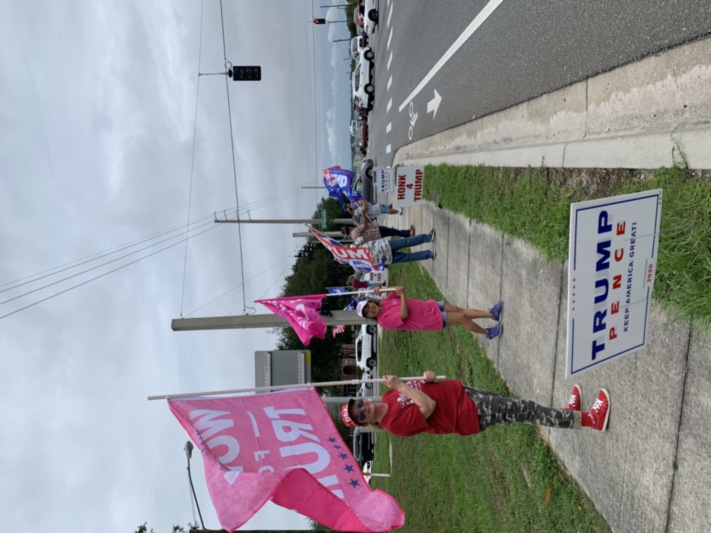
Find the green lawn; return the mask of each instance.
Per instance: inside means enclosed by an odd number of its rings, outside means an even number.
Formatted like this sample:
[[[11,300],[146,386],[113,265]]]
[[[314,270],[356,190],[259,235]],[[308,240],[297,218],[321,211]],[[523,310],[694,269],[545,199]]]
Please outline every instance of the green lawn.
[[[569,220],[570,203],[579,201],[659,188],[663,189],[662,213],[654,297],[666,310],[679,318],[692,320],[705,329],[711,328],[711,181],[706,174],[676,168],[653,171],[634,171],[593,169],[579,170],[534,168],[520,169],[441,165],[425,167],[425,198],[432,200],[436,192],[443,207],[495,228],[508,235],[523,239],[538,249],[544,257],[566,259],[568,254]]]
[[[609,527],[577,485],[562,471],[558,460],[538,434],[535,427],[517,425],[490,429],[479,435],[470,437],[421,435],[407,439],[380,433],[377,438],[374,472],[389,472],[388,441],[392,439],[394,464],[391,478],[373,478],[373,486],[392,494],[406,512],[406,522],[403,531],[457,532],[580,531],[609,531]],[[474,337],[462,328],[452,328],[440,333],[385,331],[380,350],[381,374],[416,375],[422,370],[433,370],[477,387],[508,393],[507,389]],[[390,285],[405,284],[413,298],[442,297],[425,271],[416,264],[404,264],[392,269]]]

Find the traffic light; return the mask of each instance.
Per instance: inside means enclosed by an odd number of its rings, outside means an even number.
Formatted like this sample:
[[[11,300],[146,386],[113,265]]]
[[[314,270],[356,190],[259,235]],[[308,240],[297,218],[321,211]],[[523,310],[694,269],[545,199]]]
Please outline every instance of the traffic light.
[[[261,66],[232,66],[228,71],[228,75],[235,81],[261,81]]]
[[[326,19],[324,18],[316,18],[312,21],[317,25],[322,25],[326,23]]]

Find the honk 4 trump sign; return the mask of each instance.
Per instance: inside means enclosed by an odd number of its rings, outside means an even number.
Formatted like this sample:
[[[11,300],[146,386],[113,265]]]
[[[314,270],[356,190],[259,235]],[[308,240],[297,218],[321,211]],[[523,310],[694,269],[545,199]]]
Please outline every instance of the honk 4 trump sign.
[[[424,171],[424,166],[415,165],[413,166],[399,166],[395,175],[394,195],[395,197],[393,203],[394,207],[403,207],[416,205],[423,201]]]
[[[568,284],[567,357],[566,372],[568,377],[620,356],[632,353],[644,347],[647,339],[647,320],[650,308],[658,254],[658,241],[662,203],[662,189],[572,204],[570,218],[569,264]]]

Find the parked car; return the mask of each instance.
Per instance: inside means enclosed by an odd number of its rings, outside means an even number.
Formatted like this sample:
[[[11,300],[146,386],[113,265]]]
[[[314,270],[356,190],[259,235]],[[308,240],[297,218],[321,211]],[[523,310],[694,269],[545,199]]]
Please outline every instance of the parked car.
[[[372,181],[373,175],[374,161],[371,159],[365,159],[359,166],[358,174],[361,179],[366,179]]]
[[[373,171],[374,163],[372,159],[365,159],[360,165],[358,171],[353,180],[352,184],[352,188],[356,193],[370,202],[375,201],[375,198],[373,184]]]
[[[354,428],[353,437],[353,455],[361,468],[369,461],[374,460],[374,446],[375,436],[373,432],[363,431],[360,427]]]
[[[361,132],[359,141],[358,142],[358,146],[364,156],[367,154],[368,140],[368,125],[366,121],[361,121],[360,128]]]
[[[377,366],[377,342],[378,338],[377,331],[377,326],[373,324],[363,324],[355,339],[355,350],[357,367],[365,371],[369,371]]]
[[[369,111],[373,108],[373,96],[375,89],[372,80],[372,70],[373,66],[372,61],[374,54],[370,47],[365,47],[360,53],[358,61],[356,62],[352,77],[352,91],[354,104],[358,107],[365,108]]]
[[[358,391],[356,395],[358,397],[368,397],[372,395],[372,391],[373,385],[372,383],[364,383],[360,385],[360,386]],[[372,379],[370,372],[364,371],[361,377],[363,379]]]
[[[363,35],[359,35],[352,38],[350,42],[350,57],[355,61],[359,56],[360,52],[367,44],[367,37]]]
[[[363,17],[363,28],[365,33],[370,36],[372,33],[374,28],[377,24],[379,19],[379,13],[377,7],[377,0],[365,0],[363,8],[362,19]]]

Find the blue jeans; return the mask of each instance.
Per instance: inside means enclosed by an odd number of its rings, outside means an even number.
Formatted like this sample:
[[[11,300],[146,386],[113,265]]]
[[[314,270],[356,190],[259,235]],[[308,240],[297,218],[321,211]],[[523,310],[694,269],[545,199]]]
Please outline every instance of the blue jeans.
[[[396,250],[431,242],[431,238],[429,234],[422,234],[409,237],[389,241],[390,246],[393,253],[392,264],[419,261],[427,259],[431,259],[433,255],[432,251],[427,250],[409,253],[399,252]]]
[[[402,230],[385,226],[379,226],[380,233],[383,238],[388,237],[396,236],[401,237],[409,237],[410,235],[409,230]]]

